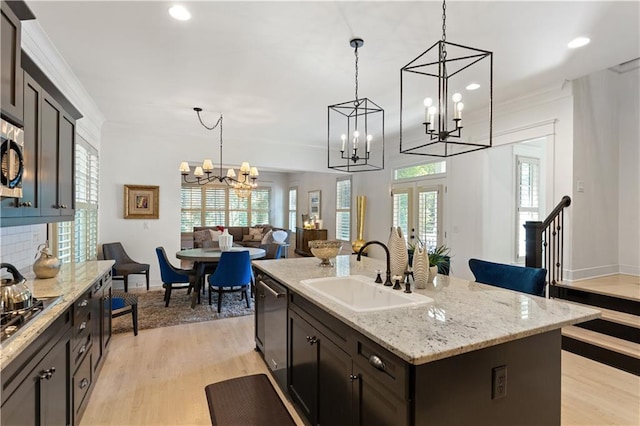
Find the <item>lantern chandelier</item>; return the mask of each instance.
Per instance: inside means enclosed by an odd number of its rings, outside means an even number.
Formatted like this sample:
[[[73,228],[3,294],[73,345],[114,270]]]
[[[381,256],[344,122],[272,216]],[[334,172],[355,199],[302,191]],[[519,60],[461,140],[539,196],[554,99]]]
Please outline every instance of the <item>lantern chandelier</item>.
[[[363,46],[364,42],[361,38],[350,39],[350,46],[355,50],[355,100],[328,106],[328,167],[348,172],[354,172],[380,170],[384,168],[384,110],[368,98],[358,98],[358,49]]]
[[[442,38],[408,64],[401,69],[400,147],[400,153],[441,157],[447,157],[492,147],[492,75],[493,65],[492,52],[451,43],[446,40],[446,0],[442,2]],[[474,121],[473,137],[470,131],[463,134],[462,112],[464,107],[462,92],[465,87],[479,112],[486,104],[488,113],[488,130],[484,121]],[[424,120],[421,126],[416,126],[415,118],[422,115],[413,114],[424,106]],[[474,75],[468,72],[473,65]],[[484,79],[489,79],[483,84],[477,84]]]
[[[237,196],[244,198],[250,196],[252,190],[257,187],[257,178],[259,174],[256,167],[251,167],[248,162],[242,162],[239,171],[239,178],[236,178],[236,172],[231,168],[228,169],[226,175],[222,175],[223,167],[223,149],[222,126],[223,117],[222,114],[215,124],[210,127],[203,122],[200,116],[202,108],[194,107],[200,122],[207,130],[213,130],[219,127],[220,164],[219,169],[219,174],[215,175],[213,171],[214,167],[211,159],[205,159],[202,166],[197,166],[194,171],[195,180],[189,180],[190,170],[189,164],[185,161],[181,162],[179,169],[185,183],[193,183],[203,185],[217,181],[220,183],[224,183],[233,188]]]

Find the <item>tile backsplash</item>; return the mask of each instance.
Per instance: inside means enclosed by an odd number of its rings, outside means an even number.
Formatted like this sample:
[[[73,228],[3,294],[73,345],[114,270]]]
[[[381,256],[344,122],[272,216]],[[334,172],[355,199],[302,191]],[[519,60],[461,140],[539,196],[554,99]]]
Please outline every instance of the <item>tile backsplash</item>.
[[[0,261],[3,263],[9,263],[13,265],[22,272],[29,272],[36,256],[38,246],[46,241],[47,237],[47,224],[38,224],[32,225],[0,228]]]

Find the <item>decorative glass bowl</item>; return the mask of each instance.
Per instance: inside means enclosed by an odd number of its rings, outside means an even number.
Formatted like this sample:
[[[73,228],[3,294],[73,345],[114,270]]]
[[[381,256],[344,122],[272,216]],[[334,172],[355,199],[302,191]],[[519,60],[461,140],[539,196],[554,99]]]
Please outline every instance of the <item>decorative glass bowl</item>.
[[[336,257],[341,250],[342,246],[342,241],[332,240],[313,240],[308,243],[311,253],[317,258],[321,260],[319,266],[326,267],[332,267],[333,265],[331,259]]]

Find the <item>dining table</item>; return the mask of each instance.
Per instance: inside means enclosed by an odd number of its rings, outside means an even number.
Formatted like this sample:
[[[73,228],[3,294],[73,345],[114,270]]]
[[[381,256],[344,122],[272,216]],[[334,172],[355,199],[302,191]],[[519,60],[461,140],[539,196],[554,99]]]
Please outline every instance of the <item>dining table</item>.
[[[223,252],[220,248],[195,248],[182,250],[176,253],[176,257],[181,260],[192,261],[194,264],[193,268],[196,272],[196,280],[194,286],[194,290],[192,294],[191,308],[195,308],[201,287],[204,283],[205,270],[208,265],[217,264]],[[260,248],[244,247],[233,247],[228,251],[248,251],[251,259],[260,259],[265,257],[266,251]]]

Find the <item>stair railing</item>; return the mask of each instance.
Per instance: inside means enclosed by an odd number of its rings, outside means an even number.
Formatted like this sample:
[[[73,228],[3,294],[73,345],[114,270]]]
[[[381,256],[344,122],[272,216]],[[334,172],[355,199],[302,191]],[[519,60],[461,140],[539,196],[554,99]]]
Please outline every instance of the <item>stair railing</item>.
[[[525,266],[530,267],[547,268],[547,281],[550,285],[554,285],[563,279],[563,253],[564,243],[563,239],[564,223],[564,209],[571,204],[571,198],[566,194],[549,215],[543,222],[537,221],[527,221],[524,226],[526,232],[525,237],[526,243]]]

